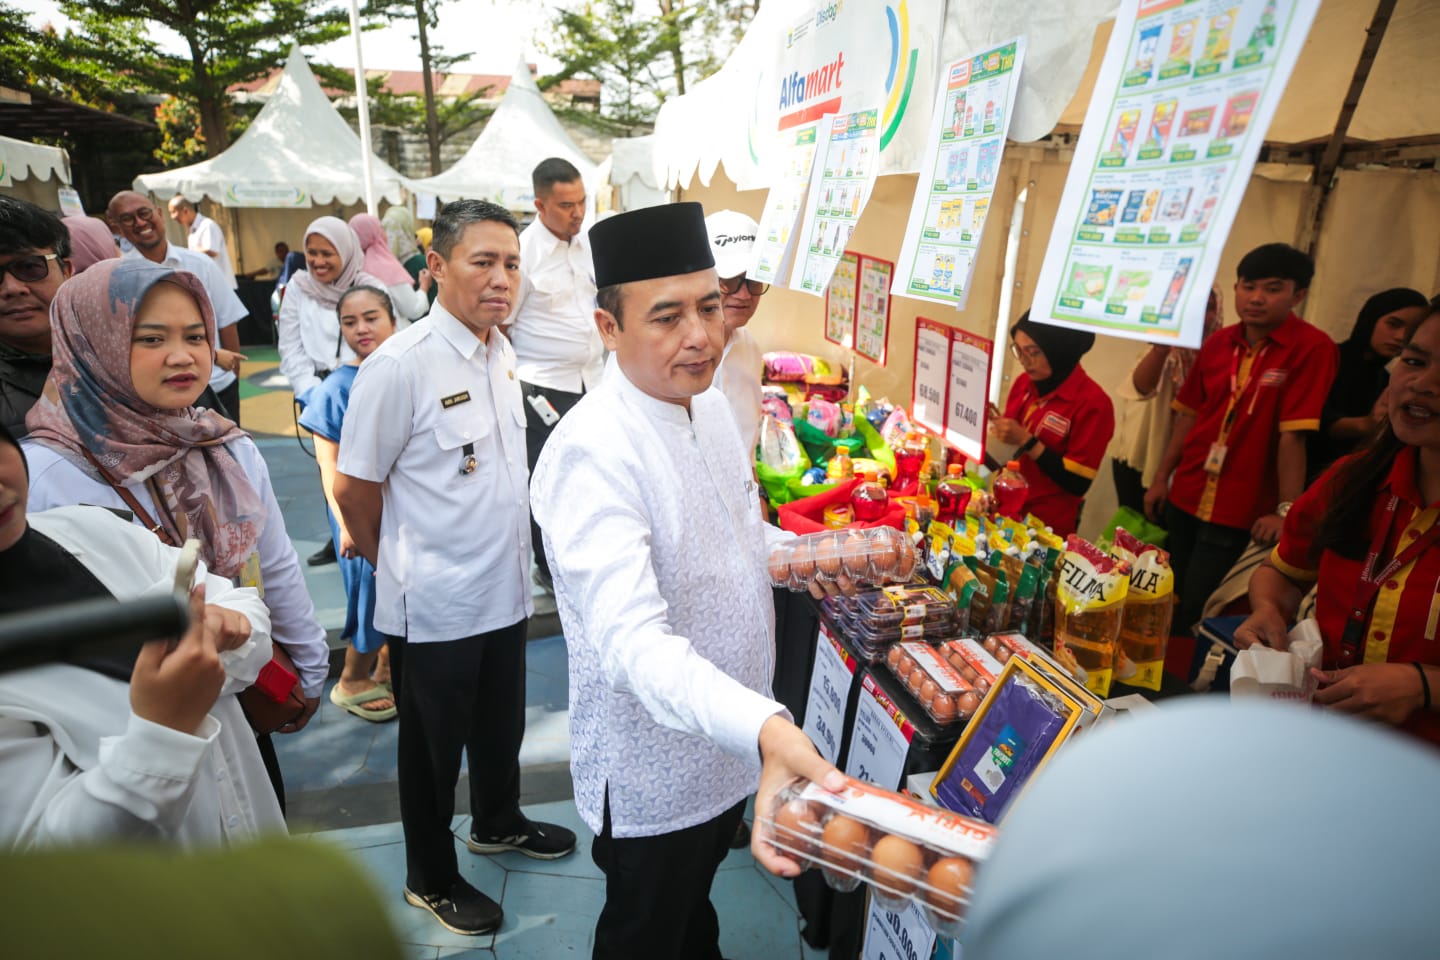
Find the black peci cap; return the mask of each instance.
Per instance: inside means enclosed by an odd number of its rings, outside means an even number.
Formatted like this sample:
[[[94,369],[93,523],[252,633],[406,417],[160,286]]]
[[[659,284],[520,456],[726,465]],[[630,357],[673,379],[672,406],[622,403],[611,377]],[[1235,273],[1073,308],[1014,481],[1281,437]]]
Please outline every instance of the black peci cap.
[[[596,286],[602,288],[630,282],[688,274],[714,267],[715,263],[711,250],[702,205],[696,202],[683,202],[644,208],[615,215],[595,224],[589,231]]]

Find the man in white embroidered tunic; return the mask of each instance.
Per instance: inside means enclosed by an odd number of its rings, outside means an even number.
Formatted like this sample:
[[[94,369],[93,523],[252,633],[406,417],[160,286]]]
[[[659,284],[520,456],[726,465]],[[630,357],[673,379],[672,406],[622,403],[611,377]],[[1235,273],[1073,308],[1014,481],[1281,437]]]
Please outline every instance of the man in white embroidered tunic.
[[[599,295],[596,323],[611,355],[604,378],[555,429],[533,474],[531,503],[544,537],[569,652],[572,764],[577,808],[596,836],[592,856],[607,878],[607,901],[597,925],[593,957],[719,959],[718,922],[708,897],[711,883],[758,779],[757,809],[765,809],[777,789],[797,774],[822,782],[838,776],[770,695],[774,653],[773,601],[765,567],[768,541],[790,536],[767,526],[759,515],[751,471],[728,401],[710,385],[723,348],[721,294],[699,203],[641,209],[611,218],[591,229]],[[765,867],[788,877],[799,872],[798,865],[776,853],[757,828],[751,850]]]

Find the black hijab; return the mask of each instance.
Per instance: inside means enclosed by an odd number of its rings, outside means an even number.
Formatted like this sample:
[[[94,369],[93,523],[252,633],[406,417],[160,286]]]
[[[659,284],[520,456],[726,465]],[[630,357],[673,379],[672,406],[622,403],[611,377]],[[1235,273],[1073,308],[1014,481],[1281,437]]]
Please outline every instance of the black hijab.
[[[0,551],[0,616],[67,604],[80,600],[112,597],[111,592],[78,560],[62,547],[27,524],[20,538],[10,548]],[[128,681],[134,666],[135,652],[125,654],[93,655],[70,662],[114,678]],[[0,423],[0,446],[9,445],[19,453],[28,473],[28,463],[19,444],[9,430]]]
[[[1032,339],[1044,353],[1051,370],[1051,376],[1045,380],[1033,380],[1039,396],[1045,396],[1061,385],[1079,365],[1081,359],[1094,345],[1095,335],[1089,332],[1032,321],[1027,309],[1009,331],[1013,343],[1016,333],[1022,332]]]

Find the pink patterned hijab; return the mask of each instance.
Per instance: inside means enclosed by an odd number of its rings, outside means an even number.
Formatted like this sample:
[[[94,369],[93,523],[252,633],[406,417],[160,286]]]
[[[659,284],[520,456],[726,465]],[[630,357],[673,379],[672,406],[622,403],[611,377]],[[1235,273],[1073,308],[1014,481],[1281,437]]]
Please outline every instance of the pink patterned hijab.
[[[201,281],[192,274],[137,259],[104,260],[61,286],[52,303],[53,366],[41,398],[26,417],[30,436],[59,452],[93,478],[111,485],[132,486],[147,482],[159,515],[154,518],[177,545],[190,536],[200,540],[207,567],[218,575],[235,578],[255,549],[266,510],[260,495],[224,443],[247,436],[234,423],[204,408],[161,409],[144,402],[134,388],[130,365],[132,332],[144,298],[156,283],[172,283],[194,296],[205,322],[207,342],[214,343],[215,317]]]
[[[328,240],[335,248],[341,260],[341,272],[334,281],[327,283],[316,280],[308,269],[294,274],[289,287],[300,289],[306,297],[334,310],[341,296],[353,286],[365,284],[383,289],[389,285],[365,270],[365,257],[355,231],[341,219],[331,216],[323,216],[313,221],[304,231],[304,238],[317,234]]]
[[[349,224],[357,237],[364,254],[364,270],[383,281],[386,287],[401,284],[413,287],[413,281],[409,273],[391,251],[388,237],[384,226],[378,218],[366,212],[351,217]]]

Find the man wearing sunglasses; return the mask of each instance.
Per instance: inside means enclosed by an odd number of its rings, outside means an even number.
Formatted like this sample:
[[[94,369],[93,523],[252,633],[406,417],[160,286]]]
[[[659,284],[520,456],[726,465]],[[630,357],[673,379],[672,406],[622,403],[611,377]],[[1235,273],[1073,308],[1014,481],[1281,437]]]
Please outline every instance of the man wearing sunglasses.
[[[762,351],[752,335],[744,328],[757,310],[760,298],[768,291],[769,285],[746,277],[759,225],[748,216],[733,210],[723,210],[710,215],[705,221],[712,253],[720,279],[725,338],[724,352],[714,382],[730,403],[747,450],[753,458],[761,421],[761,380],[763,361]]]
[[[18,438],[26,435],[25,416],[38,399],[51,368],[50,303],[61,284],[72,274],[69,235],[59,217],[29,202],[0,195],[0,421]]]

